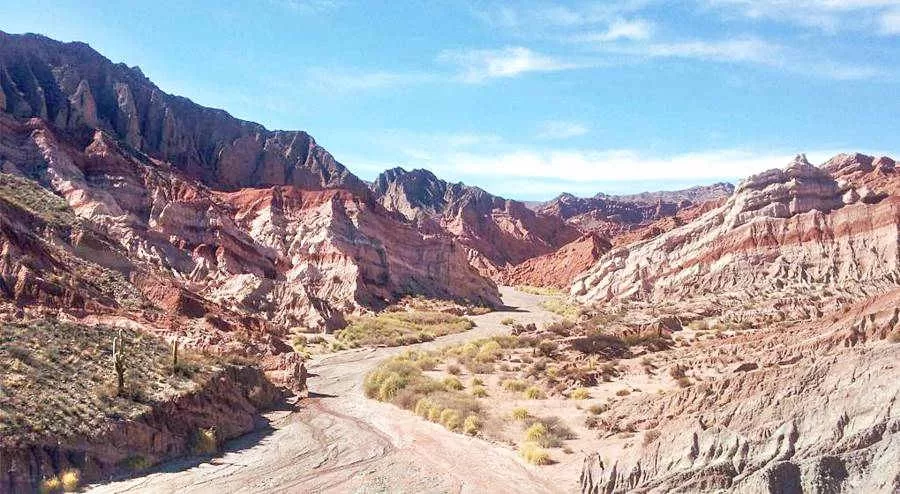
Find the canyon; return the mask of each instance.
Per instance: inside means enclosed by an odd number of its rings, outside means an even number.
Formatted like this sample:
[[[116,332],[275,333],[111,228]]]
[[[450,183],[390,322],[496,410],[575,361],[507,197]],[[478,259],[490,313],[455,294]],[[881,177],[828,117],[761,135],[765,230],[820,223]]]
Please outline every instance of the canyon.
[[[0,369],[0,492],[30,492],[74,469],[94,492],[345,492],[349,491],[484,492],[895,492],[900,490],[900,174],[892,157],[842,153],[817,166],[802,155],[739,181],[632,195],[559,196],[539,205],[503,198],[475,186],[445,181],[426,169],[391,168],[367,184],[304,132],[271,130],[162,91],[136,67],[113,63],[84,43],[62,43],[42,36],[0,34]],[[347,347],[341,331],[392,330],[399,320],[420,333],[415,340]],[[132,349],[128,392],[107,389],[117,372],[111,363],[125,340]],[[418,330],[454,317],[465,323],[459,331]],[[25,413],[44,402],[63,412]]]

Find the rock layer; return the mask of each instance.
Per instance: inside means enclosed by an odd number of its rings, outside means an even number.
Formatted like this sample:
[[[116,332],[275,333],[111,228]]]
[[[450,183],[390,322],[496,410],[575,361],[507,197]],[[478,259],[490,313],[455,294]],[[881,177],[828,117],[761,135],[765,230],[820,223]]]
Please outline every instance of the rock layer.
[[[554,216],[537,214],[518,201],[508,200],[490,194],[479,188],[441,180],[425,169],[408,171],[401,168],[394,168],[379,175],[372,187],[381,204],[391,211],[396,211],[426,231],[445,231],[459,240],[469,251],[470,262],[482,273],[491,276],[496,275],[508,266],[514,266],[530,258],[552,252],[579,237],[578,231]]]
[[[560,289],[567,289],[575,278],[594,264],[597,260],[611,248],[611,244],[598,235],[589,233],[551,253],[529,259],[524,262],[509,268],[498,277],[503,284],[514,286],[522,285],[540,287],[552,287]]]
[[[900,278],[900,258],[898,254],[898,225],[900,218],[900,197],[884,195],[874,204],[857,200],[859,182],[838,183],[826,170],[813,167],[801,155],[784,170],[774,170],[747,178],[725,204],[704,214],[695,220],[652,239],[620,247],[611,251],[573,284],[572,294],[584,302],[624,298],[657,301],[673,297],[684,299],[717,292],[735,292],[783,294],[787,291],[812,292],[812,287],[827,288],[862,296],[873,290],[883,290],[894,286]]]

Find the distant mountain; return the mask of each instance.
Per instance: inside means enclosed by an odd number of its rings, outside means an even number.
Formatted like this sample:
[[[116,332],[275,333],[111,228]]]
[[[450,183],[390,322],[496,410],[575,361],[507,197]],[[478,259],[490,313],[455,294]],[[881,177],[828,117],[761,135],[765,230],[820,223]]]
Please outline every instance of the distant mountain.
[[[423,230],[448,232],[468,248],[470,261],[484,274],[494,275],[509,266],[516,265],[530,258],[552,252],[579,237],[579,232],[558,217],[534,212],[521,202],[495,196],[477,187],[441,180],[428,170],[408,171],[398,167],[384,172],[373,182],[372,189],[379,202],[387,209],[401,214]]]
[[[718,183],[707,186],[698,186],[683,190],[650,192],[630,195],[609,195],[600,193],[592,197],[582,198],[566,193],[534,209],[543,215],[560,217],[569,224],[584,232],[595,232],[612,239],[627,232],[645,227],[662,218],[674,217],[681,211],[709,201],[727,197],[734,191],[734,186],[727,183]]]

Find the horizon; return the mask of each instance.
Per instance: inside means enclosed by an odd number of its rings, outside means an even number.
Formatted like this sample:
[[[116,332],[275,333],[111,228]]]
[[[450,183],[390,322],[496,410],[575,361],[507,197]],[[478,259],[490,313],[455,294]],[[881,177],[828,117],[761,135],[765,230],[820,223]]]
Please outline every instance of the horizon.
[[[888,116],[900,111],[900,101],[875,97],[895,91],[900,79],[893,64],[900,28],[897,3],[888,0],[865,3],[812,1],[788,10],[773,1],[702,0],[666,9],[657,2],[503,4],[468,2],[462,6],[442,3],[405,10],[393,4],[367,8],[357,2],[269,0],[259,8],[195,3],[170,20],[166,1],[124,9],[91,2],[11,3],[0,7],[4,32],[40,34],[63,42],[82,41],[112,61],[138,67],[163,90],[273,129],[305,130],[352,172],[368,182],[388,168],[427,169],[443,180],[477,186],[496,195],[524,201],[546,201],[567,192],[579,197],[682,189],[722,182],[735,183],[754,173],[784,166],[802,152],[816,165],[841,152],[896,156],[897,125]],[[417,29],[436,17],[443,22],[428,32]],[[194,18],[209,18],[209,26],[190,22]]]

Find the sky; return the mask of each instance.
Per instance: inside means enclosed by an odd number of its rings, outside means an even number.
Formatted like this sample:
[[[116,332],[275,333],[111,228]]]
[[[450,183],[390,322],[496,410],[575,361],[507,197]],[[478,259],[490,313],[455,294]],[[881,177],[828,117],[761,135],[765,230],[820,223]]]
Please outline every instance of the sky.
[[[900,0],[635,0],[588,2],[307,0],[102,2],[87,0],[4,0],[0,5],[0,30],[12,33],[37,32],[64,41],[84,41],[115,62],[136,65],[162,89],[276,129],[306,130],[355,174],[369,181],[387,167],[426,168],[443,178],[479,186],[495,194],[526,200],[546,200],[564,191],[583,196],[677,188],[723,180],[736,181],[752,173],[786,165],[797,152],[818,163],[839,152],[900,155]]]

